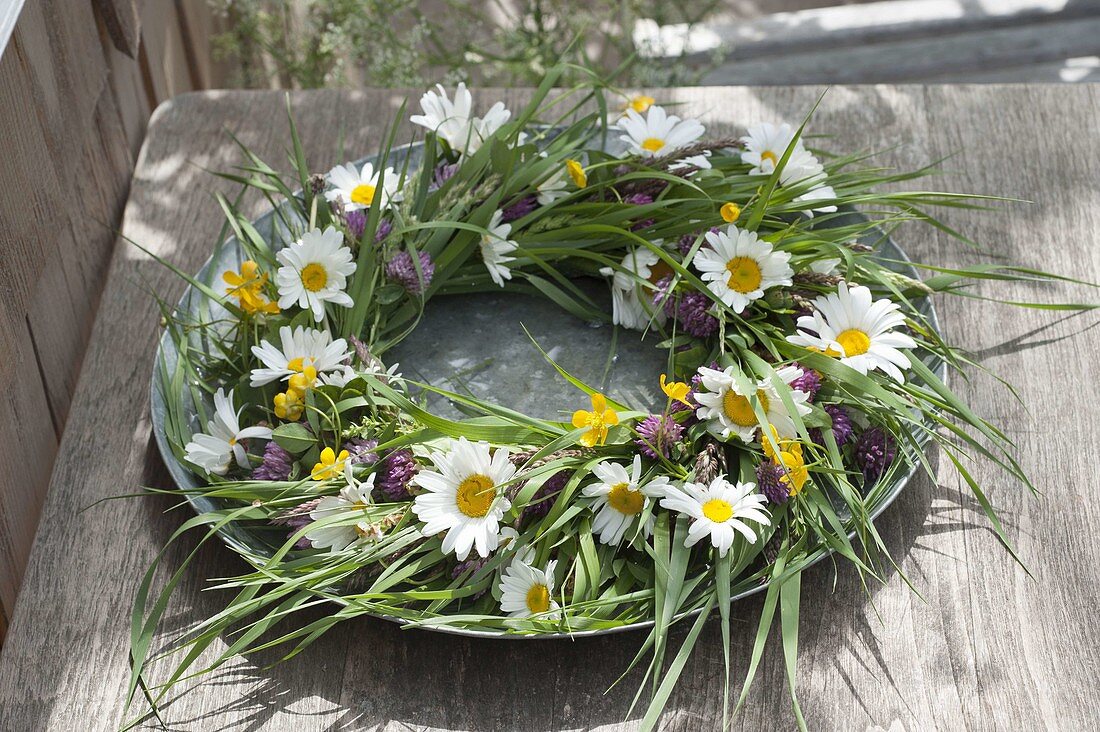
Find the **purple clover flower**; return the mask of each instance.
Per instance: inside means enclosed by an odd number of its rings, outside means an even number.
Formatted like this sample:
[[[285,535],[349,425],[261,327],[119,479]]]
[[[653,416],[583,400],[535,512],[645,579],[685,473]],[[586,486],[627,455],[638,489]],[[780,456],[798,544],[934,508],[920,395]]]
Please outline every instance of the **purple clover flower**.
[[[791,389],[803,391],[809,395],[809,401],[812,402],[815,398],[822,385],[822,379],[819,373],[800,364],[794,364],[802,370],[802,375],[790,382]]]
[[[309,513],[315,509],[320,502],[321,498],[316,498],[298,505],[282,516],[273,519],[272,523],[289,528],[288,538],[313,521]],[[313,545],[304,535],[295,542],[295,548],[302,549],[309,549]]]
[[[273,439],[266,444],[261,464],[253,470],[251,476],[252,480],[273,481],[286,481],[290,474],[294,460],[290,453],[277,444]]]
[[[678,248],[681,254],[686,257],[694,245],[695,241],[700,235],[699,233],[690,233],[681,236],[678,242]],[[709,248],[709,245],[704,237],[700,245],[700,249]],[[715,233],[719,231],[719,227],[711,227],[708,232]]]
[[[536,196],[530,194],[522,197],[502,210],[501,223],[508,223],[521,218],[529,214],[536,209],[538,205]]]
[[[783,467],[771,459],[765,459],[756,468],[757,486],[770,502],[777,505],[785,503],[789,498],[789,486],[783,479],[785,475]]]
[[[345,213],[345,223],[352,238],[356,243],[361,239],[365,230],[367,219],[367,215],[365,210],[356,210]]]
[[[674,275],[668,274],[661,278],[655,283],[655,287],[652,298],[654,306],[663,308],[665,312],[670,318],[675,317],[675,311],[676,305],[671,286]]]
[[[693,291],[682,294],[676,309],[675,317],[687,334],[700,338],[710,337],[717,332],[719,325],[718,319],[710,312],[713,303],[704,293]]]
[[[375,243],[380,242],[386,238],[392,231],[394,226],[392,220],[388,219],[384,219],[379,222],[375,235]]]
[[[459,163],[448,164],[444,163],[437,166],[433,173],[433,178],[432,183],[428,189],[432,191],[437,190],[453,177],[458,170]]]
[[[645,205],[653,203],[654,197],[646,193],[635,193],[624,197],[623,202],[632,205]]]
[[[410,253],[406,251],[400,251],[385,266],[386,277],[391,281],[401,285],[406,291],[415,296],[421,295],[431,282],[435,267],[430,255],[422,251],[418,253],[420,267],[423,277],[423,283],[419,278]]]
[[[367,218],[367,210],[357,210],[345,213],[345,222],[351,236],[357,243],[362,237],[366,228]],[[393,222],[389,219],[383,219],[378,224],[375,235],[375,242],[379,242],[386,238],[393,230]]]
[[[375,449],[378,444],[377,440],[372,439],[352,438],[343,445],[343,449],[348,451],[349,455],[347,462],[352,465],[359,464],[368,465],[373,464],[378,461],[379,457]]]
[[[389,502],[397,502],[409,500],[411,496],[408,489],[409,483],[419,470],[411,451],[406,449],[401,449],[391,453],[384,458],[378,468],[375,486]]]
[[[892,463],[896,456],[896,444],[893,437],[882,428],[876,425],[865,430],[858,440],[855,450],[857,462],[862,470],[867,484],[877,481]]]
[[[521,516],[521,520],[541,519],[547,515],[556,500],[558,495],[568,481],[572,472],[568,470],[563,470],[556,473],[546,480],[536,491],[529,501],[524,507]]]
[[[850,416],[844,407],[834,404],[827,404],[822,407],[832,420],[831,430],[838,449],[842,449],[853,437],[854,428]],[[825,443],[823,435],[823,428],[811,428],[808,433],[812,441],[818,445],[824,447]]]
[[[672,447],[680,441],[684,427],[668,415],[651,414],[641,421],[636,427],[639,438],[634,441],[642,454],[654,459],[662,456],[667,459],[671,456]]]

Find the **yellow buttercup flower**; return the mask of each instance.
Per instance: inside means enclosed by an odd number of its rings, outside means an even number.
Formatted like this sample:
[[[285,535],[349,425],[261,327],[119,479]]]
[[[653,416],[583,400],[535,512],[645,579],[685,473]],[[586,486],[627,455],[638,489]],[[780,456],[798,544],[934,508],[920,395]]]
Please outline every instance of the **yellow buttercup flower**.
[[[720,208],[720,213],[724,221],[728,223],[733,223],[737,221],[741,214],[741,209],[735,202],[727,202]]]
[[[761,443],[766,457],[784,468],[785,473],[780,480],[788,485],[790,497],[796,496],[803,488],[809,477],[809,472],[804,462],[802,444],[795,440],[779,440],[775,425],[768,425],[773,441],[768,440],[766,436],[761,435]],[[779,453],[773,448],[772,441],[779,447]]]
[[[672,400],[678,401],[689,407],[693,405],[686,399],[690,391],[690,387],[687,383],[681,382],[666,382],[666,375],[661,373],[660,380],[660,385],[663,392]]]
[[[609,426],[617,425],[619,420],[618,415],[614,410],[608,408],[605,397],[601,394],[595,392],[591,397],[592,411],[580,410],[575,411],[572,418],[573,427],[589,429],[580,437],[580,443],[587,447],[604,444],[606,440]]]
[[[299,396],[303,398],[306,391],[314,386],[317,380],[317,370],[312,366],[296,367],[292,365],[295,361],[301,362],[301,359],[296,359],[287,366],[298,372],[291,375],[289,379],[289,390],[296,392]]]
[[[277,314],[279,310],[278,304],[267,299],[263,292],[263,288],[267,281],[268,277],[266,273],[260,273],[257,263],[251,260],[247,260],[242,263],[239,273],[229,270],[223,273],[222,278],[227,286],[225,291],[226,295],[236,298],[241,309],[250,314],[260,313],[271,314]]]
[[[567,159],[565,162],[567,170],[574,183],[579,188],[585,188],[587,185],[587,176],[581,163],[575,160]]]
[[[326,447],[320,454],[319,459],[321,460],[311,469],[311,479],[318,481],[334,478],[342,474],[344,469],[344,465],[349,456],[348,450],[343,450],[337,455],[332,448]]]
[[[286,392],[278,394],[274,397],[274,411],[277,417],[286,421],[296,421],[301,418],[304,410],[304,399],[302,394],[292,388]]]
[[[629,100],[627,106],[640,114],[644,114],[656,102],[655,98],[642,94],[633,96]]]

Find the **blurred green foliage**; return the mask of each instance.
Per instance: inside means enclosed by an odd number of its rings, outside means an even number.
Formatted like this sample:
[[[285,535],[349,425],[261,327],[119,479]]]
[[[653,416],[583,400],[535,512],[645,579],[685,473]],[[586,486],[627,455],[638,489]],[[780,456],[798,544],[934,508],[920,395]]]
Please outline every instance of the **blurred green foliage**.
[[[628,69],[617,81],[642,86],[662,86],[691,83],[703,70],[674,60],[637,58],[632,33],[636,19],[649,19],[661,24],[684,23],[695,25],[721,4],[721,0],[687,0],[680,2],[649,0],[414,0],[211,0],[212,7],[224,18],[226,30],[214,39],[215,55],[229,66],[233,86],[303,88],[334,86],[419,87],[432,83],[465,81],[481,85],[530,86],[538,83],[545,69],[566,60],[608,75],[626,64]]]

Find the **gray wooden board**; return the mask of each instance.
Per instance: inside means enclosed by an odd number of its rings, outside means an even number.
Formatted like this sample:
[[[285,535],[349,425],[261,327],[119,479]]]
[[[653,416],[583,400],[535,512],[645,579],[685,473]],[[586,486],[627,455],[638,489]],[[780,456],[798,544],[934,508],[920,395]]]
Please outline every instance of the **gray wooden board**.
[[[861,729],[900,720],[906,729],[1091,728],[1100,714],[1096,678],[1100,567],[1095,452],[1100,433],[1095,404],[1100,339],[1094,315],[1068,316],[943,297],[937,303],[948,339],[971,348],[977,360],[1013,380],[1030,412],[989,376],[953,380],[961,395],[1018,441],[1021,460],[1045,494],[1035,498],[982,462],[970,466],[994,500],[1034,578],[1029,578],[1000,547],[975,502],[944,456],[932,454],[937,480],[917,479],[878,523],[887,544],[925,599],[913,595],[893,569],[865,594],[853,570],[821,563],[803,579],[799,692],[811,728]],[[147,485],[170,486],[150,437],[146,386],[158,327],[146,286],[174,302],[183,284],[130,246],[117,246],[20,596],[0,662],[0,730],[112,729],[121,718],[126,676],[130,602],[141,574],[186,513],[164,497],[91,503]],[[290,663],[266,669],[273,655],[243,657],[179,698],[165,710],[172,729],[328,730],[333,729],[634,729],[638,712],[624,723],[637,675],[605,695],[603,691],[644,639],[637,633],[574,642],[486,641],[401,630],[383,621],[361,620],[341,626]],[[1100,162],[1099,91],[1092,86],[836,87],[827,95],[811,130],[833,135],[835,150],[896,147],[882,160],[907,168],[953,153],[944,176],[925,185],[1031,199],[990,213],[951,211],[944,216],[1006,260],[1100,280],[1100,196],[1095,177]],[[224,127],[281,167],[287,138],[280,92],[213,92],[177,97],[154,114],[126,207],[124,233],[189,271],[206,258],[221,222],[210,192],[227,188],[200,169],[226,167],[237,159]],[[372,150],[405,93],[325,91],[292,95],[307,151],[319,170],[341,159],[340,139],[351,158]],[[681,100],[718,133],[739,132],[747,122],[800,118],[822,90],[803,88],[704,88],[656,93],[662,101]],[[720,725],[722,658],[718,624],[707,627],[661,722],[664,729],[713,729]],[[166,636],[218,610],[222,597],[200,591],[207,579],[239,572],[244,564],[216,543],[201,550],[166,615]],[[778,646],[764,655],[756,686],[734,727],[754,730],[792,727]],[[973,253],[931,228],[901,231],[899,242],[915,257],[948,265],[977,261]],[[761,604],[758,598],[734,607],[734,673],[744,672]],[[1090,295],[1064,287],[989,284],[976,288],[980,294],[1052,302]],[[191,540],[167,552],[167,568],[176,568]],[[514,109],[523,92],[500,93]]]
[[[993,28],[958,34],[942,33],[932,37],[804,50],[793,48],[784,54],[725,61],[704,74],[703,83],[764,85],[791,84],[906,82],[925,81],[949,74],[973,73],[977,76],[992,69],[1021,68],[1024,75],[1028,66],[1079,57],[1095,56],[1100,48],[1100,17],[1090,17],[1004,28]]]

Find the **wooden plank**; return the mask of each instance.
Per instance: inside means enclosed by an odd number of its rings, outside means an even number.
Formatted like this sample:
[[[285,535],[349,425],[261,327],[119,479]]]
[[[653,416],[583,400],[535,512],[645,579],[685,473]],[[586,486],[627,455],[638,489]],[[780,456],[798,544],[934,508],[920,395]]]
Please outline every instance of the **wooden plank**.
[[[1084,56],[1053,61],[1006,68],[993,67],[950,72],[926,79],[927,83],[1080,83],[1100,81],[1100,56]]]
[[[988,3],[962,3],[957,0],[881,0],[877,2],[840,4],[782,12],[768,4],[770,12],[747,18],[745,12],[717,12],[700,25],[677,24],[661,26],[650,20],[638,21],[634,30],[634,39],[644,57],[676,57],[689,63],[709,64],[718,53],[725,62],[827,49],[850,48],[869,44],[884,45],[902,41],[956,35],[1007,27],[1019,27],[1095,16],[1100,9],[1100,0],[1000,0]]]
[[[180,17],[174,0],[148,0],[144,10],[142,30],[142,50],[147,60],[148,72],[152,87],[152,97],[156,104],[197,87],[192,77],[192,68],[188,63],[188,52],[182,34]]]
[[[1096,317],[1065,318],[957,299],[938,302],[947,338],[1015,381],[1031,414],[990,378],[956,385],[977,411],[1000,421],[1019,442],[1021,462],[1049,497],[1036,500],[986,466],[976,466],[1036,579],[1032,580],[1004,553],[946,459],[934,453],[935,479],[916,479],[878,523],[887,546],[928,602],[916,597],[893,572],[867,595],[849,567],[834,575],[826,562],[806,574],[801,622],[800,698],[811,729],[865,729],[898,721],[907,729],[1087,729],[1094,726],[1100,695],[1094,684],[1065,682],[1093,678],[1100,626],[1079,620],[1095,607],[1100,555],[1093,528],[1100,520],[1100,492],[1089,455],[1079,447],[1100,441],[1100,427],[1080,386],[1100,380]],[[156,498],[113,502],[80,511],[95,501],[145,485],[169,485],[149,436],[146,390],[156,333],[154,304],[132,284],[140,279],[171,299],[180,283],[146,257],[121,246],[116,252],[26,577],[0,664],[0,729],[115,729],[120,719],[126,675],[129,606],[138,578],[185,513],[164,514],[174,501]],[[358,727],[448,729],[634,729],[638,712],[625,722],[636,676],[604,695],[605,685],[643,640],[638,633],[565,643],[483,641],[401,630],[380,621],[351,622],[288,664],[265,668],[274,655],[245,657],[165,710],[172,728],[332,729]],[[943,217],[1012,261],[1092,280],[1100,279],[1100,250],[1089,243],[1100,226],[1100,192],[1094,184],[1100,153],[1099,90],[1093,85],[1007,86],[832,88],[811,127],[844,148],[892,149],[882,164],[910,166],[954,153],[949,176],[933,185],[1037,200],[1038,206],[1008,205],[995,214],[948,209]],[[187,95],[157,110],[135,176],[123,230],[186,269],[195,269],[208,252],[219,221],[209,193],[225,187],[198,167],[224,168],[238,159],[220,129],[227,125],[275,165],[283,164],[282,93]],[[382,92],[301,92],[292,96],[304,142],[318,170],[335,163],[341,130],[355,153],[370,151],[403,94]],[[681,101],[716,134],[730,134],[760,120],[800,119],[821,88],[697,88],[659,93],[663,101]],[[663,729],[718,729],[720,722],[721,649],[719,628],[709,624],[662,721]],[[169,613],[174,631],[214,611],[225,598],[201,591],[203,578],[239,572],[243,565],[227,551],[210,545],[185,577]],[[765,655],[756,685],[735,729],[791,728],[781,651],[774,644]],[[949,266],[971,262],[974,255],[931,228],[911,228],[898,235],[911,255]],[[734,669],[743,673],[760,609],[758,598],[734,606]],[[1060,287],[983,283],[978,294],[1054,302],[1081,295]],[[186,541],[165,556],[173,570],[192,545]],[[1027,155],[1004,140],[1029,139]],[[502,95],[515,108],[522,93]]]
[[[4,129],[4,158],[0,168],[0,248],[5,254],[0,268],[0,347],[7,368],[18,377],[19,388],[6,389],[0,416],[0,439],[20,465],[0,476],[0,608],[6,615],[12,611],[37,524],[59,438],[67,415],[115,235],[112,229],[120,217],[132,165],[129,144],[112,94],[105,93],[108,74],[97,21],[89,4],[44,0],[25,7],[11,42],[0,61],[0,129]]]
[[[97,16],[103,24],[115,48],[132,59],[136,59],[138,46],[140,41],[141,15],[141,3],[136,0],[92,0],[92,6]]]
[[[724,63],[704,74],[704,83],[734,83],[754,85],[836,83],[840,84],[921,81],[953,73],[1025,66],[1075,57],[1095,54],[1097,47],[1096,39],[1100,29],[1100,17],[1081,19],[882,44],[872,44],[788,53],[784,55]]]
[[[27,562],[55,456],[58,442],[41,372],[41,364],[25,317],[22,312],[12,312],[4,301],[0,301],[0,353],[4,354],[5,368],[17,376],[13,388],[4,389],[0,395],[0,441],[10,458],[9,469],[0,473],[0,601],[0,611],[10,619],[14,610],[16,599]],[[4,235],[0,234],[0,250],[9,251]]]
[[[125,136],[131,160],[136,160],[145,132],[146,124],[154,106],[150,101],[145,87],[140,63],[130,59],[111,45],[104,50],[110,72],[109,92],[113,98]]]

